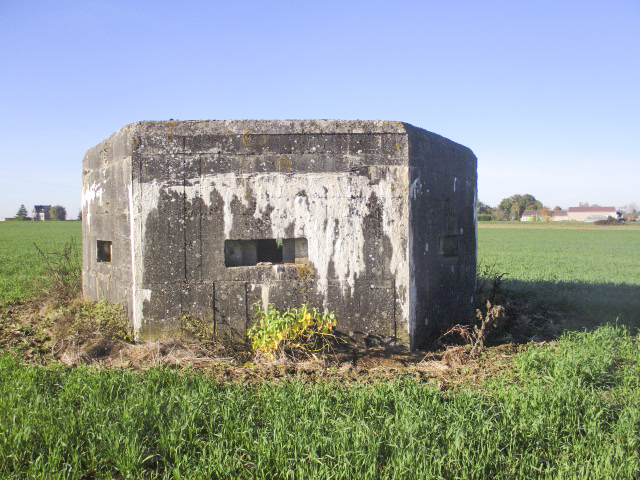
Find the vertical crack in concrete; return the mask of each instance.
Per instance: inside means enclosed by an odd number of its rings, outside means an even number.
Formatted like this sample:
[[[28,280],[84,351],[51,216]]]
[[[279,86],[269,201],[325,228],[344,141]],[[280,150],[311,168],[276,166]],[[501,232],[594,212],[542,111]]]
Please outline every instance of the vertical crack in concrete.
[[[252,317],[251,306],[249,303],[249,292],[248,283],[244,282],[243,285],[245,309],[246,314],[245,317],[245,331],[249,329],[250,327],[251,319]]]
[[[133,167],[132,170],[132,180],[128,186],[129,217],[130,227],[130,246],[131,264],[132,286],[132,315],[134,331],[136,331],[136,336],[140,326],[140,309],[138,305],[137,294],[138,287],[137,284],[136,253],[136,235],[134,209],[133,185],[134,181],[133,176]]]
[[[182,161],[182,217],[183,239],[183,279],[185,283],[188,281],[187,274],[187,210],[186,187],[187,177],[186,168],[186,160],[183,156]],[[192,207],[196,203],[192,202]],[[183,306],[184,304],[184,298],[183,300]]]
[[[212,297],[211,304],[212,308],[213,324],[213,330],[214,334],[218,335],[219,331],[218,330],[217,319],[218,321],[218,315],[216,309],[216,282],[212,282]]]

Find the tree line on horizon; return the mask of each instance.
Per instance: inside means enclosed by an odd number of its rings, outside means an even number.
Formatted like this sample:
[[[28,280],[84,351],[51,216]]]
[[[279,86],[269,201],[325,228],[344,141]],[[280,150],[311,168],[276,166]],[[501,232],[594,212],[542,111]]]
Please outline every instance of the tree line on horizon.
[[[49,208],[49,220],[54,220],[63,221],[67,219],[67,212],[64,206],[59,205],[55,205]],[[21,204],[14,218],[17,221],[23,221],[32,220],[24,204]],[[82,216],[81,210],[78,214],[77,220],[81,220]]]
[[[531,194],[515,194],[502,200],[496,207],[492,207],[482,201],[478,201],[477,208],[477,215],[482,215],[484,220],[520,220],[523,213],[527,210],[537,210],[545,217],[551,217],[552,211],[563,210],[560,206],[556,206],[552,209],[544,205]],[[628,216],[637,218],[640,214],[637,204],[630,203],[620,209]],[[578,206],[585,207],[596,207],[600,205],[585,202],[580,202]]]

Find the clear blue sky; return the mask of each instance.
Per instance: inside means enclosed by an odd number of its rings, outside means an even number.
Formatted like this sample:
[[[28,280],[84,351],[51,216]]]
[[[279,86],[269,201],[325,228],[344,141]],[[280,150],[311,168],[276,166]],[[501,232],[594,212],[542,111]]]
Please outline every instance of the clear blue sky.
[[[581,201],[619,207],[632,202],[640,204],[640,0],[492,1],[239,1],[0,1],[0,163],[0,217],[13,216],[21,204],[62,204],[74,218],[81,206],[81,163],[84,152],[127,124],[138,120],[197,119],[399,119],[442,135],[471,148],[479,159],[479,199],[493,206],[514,193],[531,193],[548,206],[575,206]]]

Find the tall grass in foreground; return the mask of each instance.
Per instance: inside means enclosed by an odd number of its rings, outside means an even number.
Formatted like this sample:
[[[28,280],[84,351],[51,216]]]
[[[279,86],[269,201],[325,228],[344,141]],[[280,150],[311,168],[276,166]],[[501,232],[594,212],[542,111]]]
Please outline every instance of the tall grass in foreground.
[[[297,380],[253,386],[218,383],[194,372],[154,369],[143,373],[85,368],[24,366],[9,356],[0,358],[0,477],[5,478],[326,478],[558,478],[631,479],[640,476],[640,351],[638,340],[621,327],[606,326],[592,332],[567,335],[551,347],[532,347],[519,357],[516,368],[478,390],[439,392],[431,385],[410,381],[372,384],[306,383]]]

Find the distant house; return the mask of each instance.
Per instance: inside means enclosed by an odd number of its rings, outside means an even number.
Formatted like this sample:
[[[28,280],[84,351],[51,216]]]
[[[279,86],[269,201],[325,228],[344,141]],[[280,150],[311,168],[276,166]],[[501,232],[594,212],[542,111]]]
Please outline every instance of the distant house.
[[[609,216],[616,217],[616,212],[615,207],[571,207],[567,210],[557,210],[551,211],[551,221],[567,221],[594,222],[598,220],[606,220]],[[544,215],[538,210],[525,210],[522,215],[521,221],[542,221],[546,220]]]
[[[572,221],[589,222],[594,222],[598,220],[605,220],[610,216],[616,219],[616,211],[615,207],[570,207],[568,210],[568,219]]]
[[[567,210],[555,210],[550,212],[550,216],[549,220],[540,210],[525,210],[522,215],[521,221],[568,221]]]
[[[32,219],[35,221],[43,221],[50,220],[50,211],[51,205],[35,205],[32,212]]]
[[[567,210],[554,210],[551,212],[552,216],[552,220],[555,221],[569,221],[569,217],[568,212]]]
[[[539,210],[525,210],[522,215],[521,217],[521,221],[544,221],[545,219],[544,217]]]

